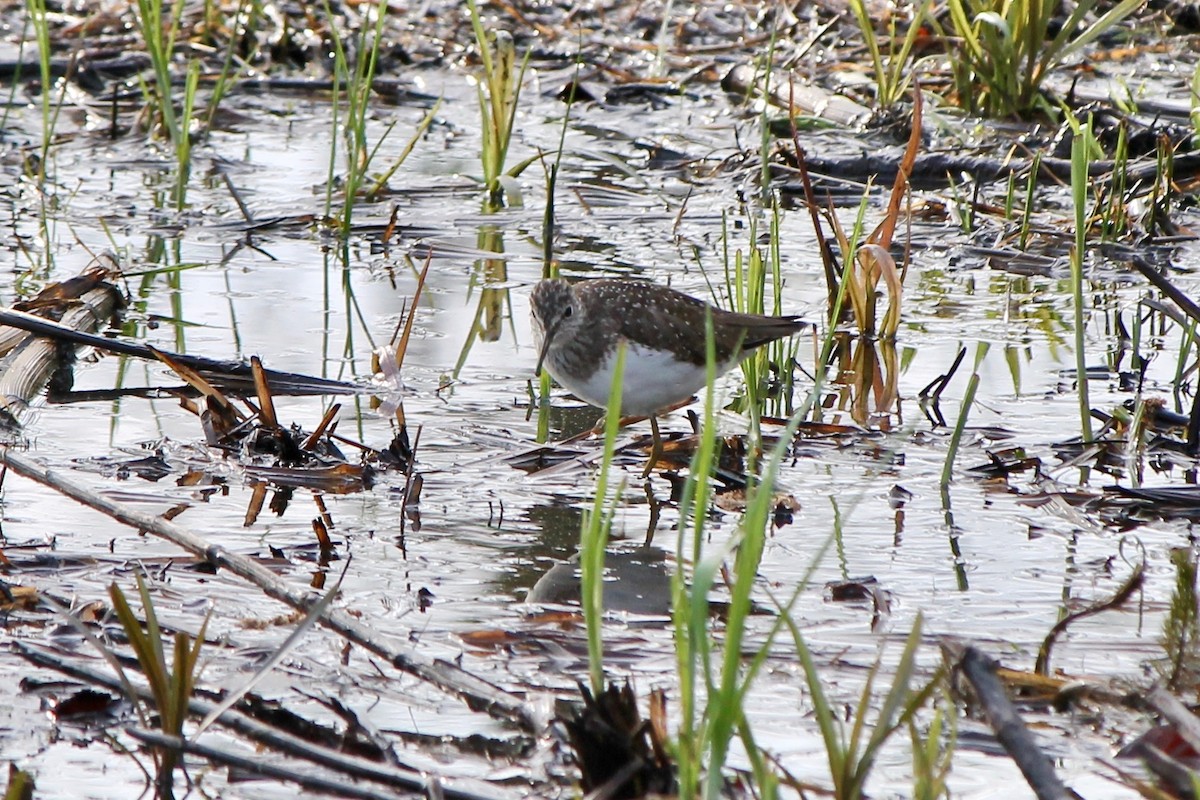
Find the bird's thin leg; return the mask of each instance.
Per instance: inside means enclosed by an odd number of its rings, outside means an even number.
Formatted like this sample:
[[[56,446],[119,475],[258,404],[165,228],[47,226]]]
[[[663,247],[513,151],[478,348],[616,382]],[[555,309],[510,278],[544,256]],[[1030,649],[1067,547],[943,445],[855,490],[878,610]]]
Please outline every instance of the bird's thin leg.
[[[652,415],[650,417],[653,443],[648,462],[642,475],[642,479],[648,477],[662,454],[663,450],[662,442],[656,416]]]

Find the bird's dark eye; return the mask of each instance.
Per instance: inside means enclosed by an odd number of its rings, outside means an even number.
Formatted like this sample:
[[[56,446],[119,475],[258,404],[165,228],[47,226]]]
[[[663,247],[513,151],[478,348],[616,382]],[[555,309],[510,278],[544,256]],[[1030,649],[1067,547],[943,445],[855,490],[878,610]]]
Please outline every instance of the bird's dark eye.
[[[563,310],[563,318],[571,317],[573,313],[573,307],[569,305]]]

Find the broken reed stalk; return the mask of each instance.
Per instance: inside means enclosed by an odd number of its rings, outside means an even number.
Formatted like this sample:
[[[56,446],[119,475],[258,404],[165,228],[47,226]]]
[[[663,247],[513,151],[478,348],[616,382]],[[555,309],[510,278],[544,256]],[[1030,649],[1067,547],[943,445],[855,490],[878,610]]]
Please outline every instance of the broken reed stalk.
[[[409,312],[405,318],[403,332],[396,346],[396,366],[398,371],[402,366],[410,339],[418,306],[432,260],[433,251],[432,247],[426,255],[426,259],[415,288]]]
[[[59,492],[118,521],[166,540],[199,558],[230,571],[261,589],[265,595],[305,612],[320,598],[317,594],[296,589],[254,560],[213,544],[179,525],[109,499],[89,487],[46,467],[8,447],[0,448],[0,463],[17,473]],[[379,636],[375,630],[342,610],[330,609],[321,615],[321,623],[350,641],[389,661],[395,668],[432,684],[467,703],[470,708],[513,723],[527,730],[536,730],[538,726],[531,709],[522,699],[473,675],[445,660],[422,656],[412,651],[411,645],[395,643]]]

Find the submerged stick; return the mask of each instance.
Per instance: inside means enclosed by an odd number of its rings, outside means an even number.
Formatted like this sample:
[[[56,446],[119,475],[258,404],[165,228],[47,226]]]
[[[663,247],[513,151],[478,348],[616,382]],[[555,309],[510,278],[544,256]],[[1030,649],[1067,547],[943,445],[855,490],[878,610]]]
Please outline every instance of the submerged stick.
[[[9,447],[0,448],[0,463],[21,475],[55,490],[118,521],[166,540],[199,558],[226,569],[260,588],[266,595],[301,611],[306,611],[320,599],[317,593],[298,590],[254,560],[213,544],[180,525],[107,498],[73,479],[50,469]],[[447,661],[416,654],[408,643],[403,645],[381,638],[373,628],[340,609],[329,609],[320,616],[321,623],[350,641],[389,661],[395,668],[434,685],[464,701],[470,708],[516,724],[527,730],[536,730],[538,726],[529,707],[519,697],[473,675]]]

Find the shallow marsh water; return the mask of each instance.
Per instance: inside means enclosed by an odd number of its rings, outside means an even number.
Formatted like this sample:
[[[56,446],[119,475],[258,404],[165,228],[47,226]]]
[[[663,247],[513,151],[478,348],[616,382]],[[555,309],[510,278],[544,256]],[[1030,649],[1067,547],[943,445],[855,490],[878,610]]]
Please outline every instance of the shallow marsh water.
[[[370,349],[388,339],[416,289],[415,268],[432,252],[432,264],[404,365],[402,398],[424,481],[419,523],[404,514],[402,477],[385,475],[366,493],[324,496],[335,524],[336,572],[351,558],[341,602],[380,630],[514,691],[570,693],[586,672],[582,630],[541,624],[521,602],[541,575],[574,553],[582,508],[590,506],[594,473],[583,468],[530,477],[503,460],[536,444],[538,424],[527,390],[535,359],[527,319],[527,290],[541,275],[542,173],[536,164],[520,179],[526,206],[483,215],[475,174],[479,142],[474,89],[460,69],[421,72],[419,89],[445,98],[433,127],[391,182],[393,196],[354,211],[360,229],[343,251],[305,219],[323,213],[332,126],[327,98],[234,94],[223,106],[239,117],[199,146],[185,213],[163,211],[171,164],[135,134],[116,140],[80,130],[54,149],[51,175],[61,194],[43,239],[36,191],[21,176],[21,156],[39,139],[37,108],[20,102],[10,110],[7,148],[10,266],[0,277],[0,297],[14,301],[28,285],[76,275],[94,252],[114,247],[127,271],[188,263],[174,284],[130,278],[135,336],[162,347],[218,358],[259,355],[274,369],[344,378],[368,376]],[[1118,532],[1061,503],[1035,507],[962,471],[987,461],[985,447],[1021,445],[1044,460],[1046,474],[1071,488],[1081,482],[1080,468],[1057,465],[1053,445],[1078,434],[1078,402],[1073,388],[1066,259],[1044,278],[988,269],[949,220],[915,223],[899,350],[901,405],[887,432],[802,441],[778,484],[802,503],[793,521],[772,532],[761,572],[761,597],[789,595],[829,536],[840,533],[795,608],[832,696],[851,704],[882,641],[893,659],[918,613],[925,618],[924,664],[936,664],[939,636],[967,639],[1012,666],[1029,668],[1043,636],[1065,611],[1112,593],[1130,571]],[[736,248],[748,248],[750,174],[720,165],[758,137],[758,119],[710,83],[680,96],[627,106],[580,105],[571,112],[557,202],[556,252],[570,275],[635,274],[702,296],[723,283],[722,226]],[[32,454],[117,498],[157,512],[186,503],[176,521],[235,551],[266,557],[277,548],[280,574],[307,584],[317,569],[311,493],[297,489],[285,513],[242,526],[251,488],[236,464],[204,450],[199,422],[173,400],[47,405],[25,429]],[[129,588],[139,566],[151,572],[158,612],[168,623],[193,632],[213,609],[203,684],[227,688],[288,635],[287,609],[231,577],[190,572],[173,549],[10,474],[3,487],[3,542],[18,567],[5,576],[80,603],[104,599],[111,580]],[[510,739],[512,731],[354,651],[343,664],[341,639],[318,629],[259,690],[306,716],[331,720],[330,711],[296,689],[334,696],[380,733]],[[36,774],[40,797],[130,797],[144,785],[134,762],[49,721],[37,709],[47,689],[25,692],[11,679],[3,692],[0,756]],[[1150,579],[1139,603],[1072,627],[1055,652],[1054,666],[1067,674],[1138,681],[1154,656],[1173,579],[1166,552],[1189,541],[1186,524],[1154,522],[1133,531],[1149,562]],[[757,738],[798,778],[822,784],[828,777],[794,653],[781,645],[746,704]],[[992,343],[947,505],[938,487],[949,430],[932,426],[918,408],[916,393],[980,340]],[[1100,765],[1130,729],[1099,715],[1046,717],[1041,741],[1084,797],[1134,796],[1107,780]],[[673,685],[675,666],[668,624],[641,608],[615,613],[607,630],[613,674],[630,676],[640,693]],[[781,211],[785,312],[823,319],[824,281],[807,212]],[[564,107],[553,97],[571,73],[534,67],[523,95],[512,161],[556,149]],[[983,724],[964,720],[951,783],[958,798],[1018,797],[1025,787],[1011,761],[973,743]],[[1139,279],[1096,262],[1088,364],[1108,362],[1113,312],[1130,314],[1147,289]],[[526,770],[552,777],[565,769],[555,754],[493,761],[413,746],[404,755],[447,773],[523,781]],[[76,389],[177,382],[158,367],[105,358],[76,368]],[[645,540],[652,505],[631,462],[613,550],[628,554]],[[870,605],[830,601],[824,583],[867,574],[878,578],[891,606],[873,631]],[[67,649],[99,662],[86,644],[44,615],[10,619],[5,634]],[[392,439],[392,423],[360,399],[344,401],[340,431],[379,448]],[[396,154],[425,109],[380,105],[373,110],[372,133],[398,120],[380,163]],[[457,373],[483,288],[506,290],[492,340],[475,341]],[[115,476],[110,462],[137,458],[158,447],[179,471],[154,482]],[[875,797],[910,792],[908,753],[890,748],[872,783]],[[287,787],[228,783],[223,770],[199,771],[206,788],[225,797],[289,796]],[[279,419],[312,428],[329,400],[279,398]],[[247,225],[215,169],[225,170],[259,222],[279,216],[296,224],[254,228],[246,248]],[[880,147],[838,131],[805,136],[811,152]],[[596,416],[556,393],[552,426],[580,430]],[[488,235],[502,238],[506,275],[485,276],[477,244]],[[1092,406],[1106,410],[1127,400],[1113,376],[1092,381]],[[654,531],[654,546],[673,553],[675,513],[667,502]],[[941,408],[952,426],[969,370],[964,367],[947,389]],[[57,678],[4,651],[0,661],[10,673],[49,682]],[[1176,343],[1168,341],[1149,378],[1169,387]],[[387,248],[374,246],[394,204],[399,206],[400,237]],[[200,485],[176,485],[183,468],[207,459],[211,476]],[[733,533],[738,515],[718,512],[712,525],[714,546]],[[45,548],[74,566],[20,567]],[[500,648],[478,645],[471,635],[497,629],[513,634]],[[1200,248],[1184,243],[1174,256],[1177,267],[1194,268]],[[721,431],[743,433],[745,420],[720,413]],[[648,494],[665,503],[670,486],[656,476]],[[812,371],[812,339],[801,341],[800,362]],[[737,371],[718,387],[726,401],[737,390]],[[676,413],[664,427],[686,432],[689,423]],[[1093,471],[1085,479],[1094,488],[1115,480]],[[1144,478],[1179,484],[1180,474]],[[945,191],[917,195],[945,202]]]

